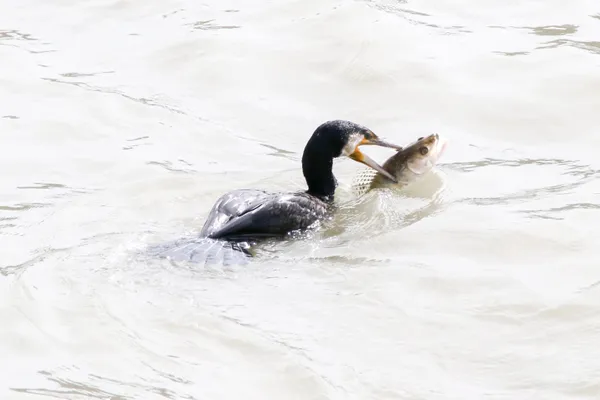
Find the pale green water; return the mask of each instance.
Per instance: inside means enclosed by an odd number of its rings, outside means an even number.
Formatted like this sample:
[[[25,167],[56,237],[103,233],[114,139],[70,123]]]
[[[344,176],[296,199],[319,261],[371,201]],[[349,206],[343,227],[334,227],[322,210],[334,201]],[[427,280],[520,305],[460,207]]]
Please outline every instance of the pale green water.
[[[600,4],[593,1],[350,1],[71,1],[0,1],[0,251],[0,399],[123,399],[600,399],[600,161]],[[362,123],[384,138],[403,144],[432,131],[445,135],[450,144],[436,173],[401,195],[373,194],[355,203],[345,189],[357,167],[352,161],[337,162],[334,169],[341,184],[339,200],[349,201],[330,229],[315,239],[269,247],[262,258],[249,267],[224,269],[186,268],[132,256],[148,245],[189,235],[199,229],[215,199],[227,190],[243,187],[292,190],[304,187],[299,159],[308,136],[322,121],[339,118]],[[390,152],[365,150],[382,161]]]

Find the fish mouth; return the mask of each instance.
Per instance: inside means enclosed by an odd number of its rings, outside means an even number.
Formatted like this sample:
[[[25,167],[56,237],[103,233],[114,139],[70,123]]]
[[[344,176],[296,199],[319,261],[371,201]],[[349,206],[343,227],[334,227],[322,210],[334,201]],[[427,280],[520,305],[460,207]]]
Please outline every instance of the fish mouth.
[[[436,134],[438,141],[436,147],[437,152],[436,157],[436,162],[439,160],[444,153],[446,149],[448,144],[448,140],[445,138]]]

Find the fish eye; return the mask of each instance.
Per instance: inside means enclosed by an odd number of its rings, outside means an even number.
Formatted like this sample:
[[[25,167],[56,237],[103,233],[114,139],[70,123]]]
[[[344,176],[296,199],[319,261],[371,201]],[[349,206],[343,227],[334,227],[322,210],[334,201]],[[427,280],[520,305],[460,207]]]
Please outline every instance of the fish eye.
[[[420,147],[419,151],[421,155],[427,155],[429,151],[430,150],[426,147]]]

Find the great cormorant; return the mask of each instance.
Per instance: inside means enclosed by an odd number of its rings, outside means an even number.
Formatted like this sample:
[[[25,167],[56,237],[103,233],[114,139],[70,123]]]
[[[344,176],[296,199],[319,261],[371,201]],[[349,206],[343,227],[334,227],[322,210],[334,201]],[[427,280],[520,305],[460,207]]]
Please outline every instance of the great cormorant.
[[[397,149],[402,147],[381,140],[368,128],[349,121],[336,120],[323,123],[314,132],[306,144],[302,158],[302,170],[309,190],[289,193],[276,193],[253,189],[240,189],[223,194],[214,204],[200,233],[200,238],[164,253],[167,257],[200,262],[205,261],[241,261],[249,254],[248,249],[252,243],[264,238],[283,237],[293,232],[302,232],[312,228],[331,215],[335,191],[337,183],[332,171],[333,159],[341,156],[345,156],[371,167],[394,181],[396,180],[378,164],[358,149],[362,145],[375,145]]]

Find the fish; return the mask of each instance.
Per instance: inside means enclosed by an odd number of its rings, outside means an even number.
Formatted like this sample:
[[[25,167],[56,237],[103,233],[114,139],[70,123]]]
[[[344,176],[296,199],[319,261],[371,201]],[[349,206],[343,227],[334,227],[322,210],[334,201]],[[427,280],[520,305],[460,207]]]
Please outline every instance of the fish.
[[[362,195],[374,189],[385,188],[401,188],[418,180],[424,176],[434,168],[444,152],[448,142],[436,132],[425,137],[421,137],[414,142],[399,150],[385,161],[382,165],[383,169],[396,178],[397,182],[394,182],[383,174],[372,169],[365,169],[359,172],[354,178],[351,185],[351,191],[356,195]]]

